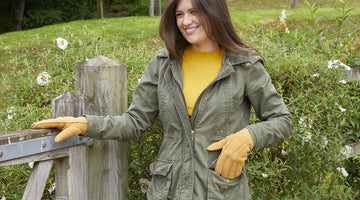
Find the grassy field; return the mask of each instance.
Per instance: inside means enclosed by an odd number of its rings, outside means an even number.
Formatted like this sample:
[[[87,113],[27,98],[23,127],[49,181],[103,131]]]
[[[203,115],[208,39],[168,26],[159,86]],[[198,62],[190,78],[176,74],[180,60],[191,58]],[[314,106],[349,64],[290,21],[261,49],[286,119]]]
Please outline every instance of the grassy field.
[[[14,55],[21,54],[25,52],[31,54],[32,51],[36,51],[42,48],[54,47],[54,39],[62,35],[68,35],[70,39],[86,37],[85,33],[98,35],[99,37],[114,38],[117,40],[135,40],[138,38],[145,39],[150,39],[155,38],[159,39],[157,31],[160,17],[141,17],[135,17],[113,18],[95,20],[77,21],[61,24],[52,25],[31,30],[1,34],[0,39],[1,48],[0,49],[0,71],[13,68],[11,61]],[[254,2],[245,0],[241,7],[235,3],[235,7],[231,9],[231,15],[234,24],[242,34],[251,34],[246,31],[253,25],[266,27],[266,29],[275,30],[278,20],[281,15],[282,10],[290,7],[283,4],[276,6],[276,9],[272,8],[269,0],[262,4],[267,8],[260,9],[257,5],[244,6],[249,2]],[[306,29],[309,24],[307,20],[309,16],[307,9],[299,5],[298,9],[286,9],[287,19],[287,24],[290,30],[299,29],[300,31]],[[331,22],[336,19],[337,12],[334,8],[324,7],[319,9],[318,14],[323,16],[319,22],[319,24],[330,27],[335,25]],[[360,3],[353,3],[356,5],[351,13],[351,23],[354,28],[360,27]],[[255,8],[257,10],[249,10]]]

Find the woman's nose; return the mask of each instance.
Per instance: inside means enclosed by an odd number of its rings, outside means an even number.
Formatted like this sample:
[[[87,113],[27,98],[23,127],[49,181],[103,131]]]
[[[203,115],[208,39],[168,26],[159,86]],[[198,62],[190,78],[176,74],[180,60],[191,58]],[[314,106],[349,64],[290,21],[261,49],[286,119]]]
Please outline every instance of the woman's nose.
[[[190,15],[186,14],[185,13],[183,23],[184,25],[188,25],[192,23],[192,17]]]

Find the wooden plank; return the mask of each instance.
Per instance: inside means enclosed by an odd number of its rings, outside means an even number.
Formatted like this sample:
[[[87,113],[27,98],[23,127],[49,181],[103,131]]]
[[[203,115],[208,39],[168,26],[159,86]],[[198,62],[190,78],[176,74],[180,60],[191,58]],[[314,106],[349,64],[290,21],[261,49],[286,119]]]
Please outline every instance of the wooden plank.
[[[53,160],[49,160],[47,161],[37,162],[35,163],[31,174],[24,193],[22,200],[41,200],[42,195],[45,187],[46,186],[46,182],[52,166],[53,162]]]
[[[32,162],[38,162],[42,161],[51,160],[58,158],[68,157],[69,153],[68,148],[63,148],[65,149],[60,149],[52,151],[28,156],[16,159],[0,162],[0,167],[22,164]]]
[[[55,175],[56,191],[55,189],[56,196],[56,200],[63,199],[68,199],[67,197],[69,196],[69,192],[68,188],[69,184],[68,180],[69,176],[69,157],[65,157],[63,158],[59,158],[54,160]]]
[[[90,147],[84,146],[74,146],[76,147],[71,147],[69,150],[69,163],[70,165],[68,178],[69,182],[68,188],[69,192],[69,199],[76,200],[82,200],[89,199],[88,195],[90,191],[88,191],[89,189],[87,186],[88,181],[88,177],[92,177],[96,175],[94,174],[88,174],[89,161],[87,160],[89,156],[88,153],[88,148]],[[97,198],[94,196],[92,196],[91,199],[103,199],[101,198]],[[92,180],[90,181],[100,182],[100,180]],[[97,164],[100,161],[96,161]]]

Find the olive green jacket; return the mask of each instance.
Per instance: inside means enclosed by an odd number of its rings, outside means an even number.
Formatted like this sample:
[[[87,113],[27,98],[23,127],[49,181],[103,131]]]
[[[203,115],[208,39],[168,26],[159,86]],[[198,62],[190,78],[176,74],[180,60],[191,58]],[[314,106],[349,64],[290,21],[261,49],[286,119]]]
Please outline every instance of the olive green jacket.
[[[261,56],[253,54],[225,54],[219,74],[200,95],[196,103],[190,121],[187,111],[182,89],[183,85],[181,70],[182,61],[172,58],[166,49],[163,49],[151,60],[134,92],[132,102],[126,113],[120,116],[86,116],[88,120],[88,128],[85,136],[96,138],[121,140],[128,141],[139,136],[152,126],[159,113],[164,133],[164,138],[156,161],[150,165],[152,179],[147,192],[148,199],[194,200],[201,200],[210,199],[215,200],[250,199],[247,179],[244,168],[240,177],[231,180],[223,178],[214,171],[215,163],[221,151],[210,152],[206,150],[207,146],[221,139],[246,127],[250,131],[254,141],[254,149],[273,146],[279,141],[289,137],[293,128],[291,117],[282,99],[271,82],[271,78],[265,70]],[[252,105],[261,122],[249,125],[251,107]]]

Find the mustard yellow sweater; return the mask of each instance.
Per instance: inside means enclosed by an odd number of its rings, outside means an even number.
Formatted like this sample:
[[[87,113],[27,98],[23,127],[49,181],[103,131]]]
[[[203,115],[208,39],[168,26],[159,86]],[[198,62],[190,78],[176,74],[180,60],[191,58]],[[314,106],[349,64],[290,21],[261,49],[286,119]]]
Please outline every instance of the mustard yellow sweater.
[[[183,56],[182,70],[183,80],[183,91],[185,98],[188,114],[190,116],[192,115],[192,111],[199,96],[210,83],[211,81],[215,79],[220,70],[223,57],[223,53],[218,49],[213,51],[207,52],[201,52],[197,51],[190,45],[185,48]]]

